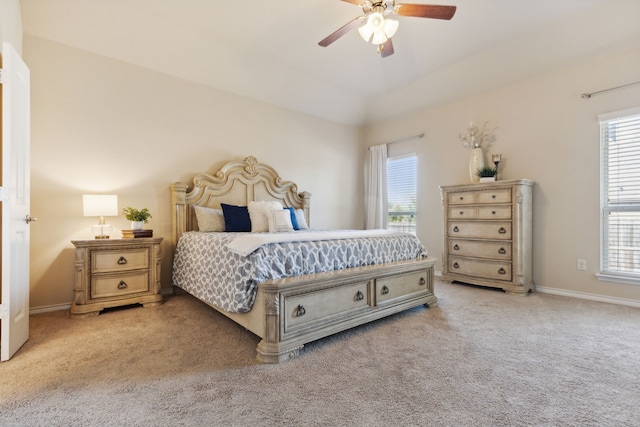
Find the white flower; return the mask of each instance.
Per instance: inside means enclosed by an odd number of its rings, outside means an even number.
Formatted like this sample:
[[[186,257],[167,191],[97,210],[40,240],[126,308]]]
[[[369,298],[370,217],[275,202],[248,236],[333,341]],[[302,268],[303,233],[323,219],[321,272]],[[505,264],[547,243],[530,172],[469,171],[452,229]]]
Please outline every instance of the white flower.
[[[496,129],[487,129],[488,120],[483,124],[481,129],[472,122],[470,122],[465,134],[459,133],[458,138],[463,144],[464,148],[480,148],[483,143],[489,143],[496,139],[492,132]]]

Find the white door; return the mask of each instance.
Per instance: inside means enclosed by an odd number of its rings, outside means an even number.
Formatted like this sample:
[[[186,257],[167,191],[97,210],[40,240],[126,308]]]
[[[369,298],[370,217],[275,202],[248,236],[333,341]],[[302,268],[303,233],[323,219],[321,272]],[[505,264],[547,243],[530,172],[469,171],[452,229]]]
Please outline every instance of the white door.
[[[30,185],[30,75],[29,70],[13,47],[7,43],[2,44],[2,163],[0,197],[2,207],[1,228],[1,254],[0,335],[0,361],[7,361],[25,343],[29,335],[29,257],[30,237],[29,233]]]

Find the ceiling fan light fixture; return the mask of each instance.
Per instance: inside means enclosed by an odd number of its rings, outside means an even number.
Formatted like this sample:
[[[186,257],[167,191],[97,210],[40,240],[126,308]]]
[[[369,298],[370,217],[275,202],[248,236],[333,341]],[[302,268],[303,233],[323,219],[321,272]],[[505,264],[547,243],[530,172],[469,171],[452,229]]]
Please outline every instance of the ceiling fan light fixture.
[[[373,35],[372,44],[379,45],[384,44],[387,40],[388,39],[383,30],[379,31],[375,31]]]
[[[369,24],[365,24],[358,28],[358,31],[361,36],[364,40],[365,42],[369,42],[374,32],[368,25]]]
[[[386,19],[384,23],[384,32],[387,38],[392,38],[395,34],[399,26],[399,21],[391,19]]]

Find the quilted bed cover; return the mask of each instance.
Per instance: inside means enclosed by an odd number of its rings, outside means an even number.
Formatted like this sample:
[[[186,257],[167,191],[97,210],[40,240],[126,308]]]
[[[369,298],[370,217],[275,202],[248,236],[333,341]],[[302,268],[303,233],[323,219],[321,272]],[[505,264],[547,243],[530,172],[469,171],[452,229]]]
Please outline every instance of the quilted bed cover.
[[[265,244],[246,256],[234,252],[227,247],[236,239],[248,233],[217,232],[185,232],[179,240],[173,264],[173,284],[203,301],[229,312],[246,312],[251,309],[256,295],[258,283],[269,280],[391,262],[415,259],[426,255],[427,251],[414,234],[391,232],[375,237],[328,239],[322,238],[324,231],[317,231],[319,240],[289,241]]]

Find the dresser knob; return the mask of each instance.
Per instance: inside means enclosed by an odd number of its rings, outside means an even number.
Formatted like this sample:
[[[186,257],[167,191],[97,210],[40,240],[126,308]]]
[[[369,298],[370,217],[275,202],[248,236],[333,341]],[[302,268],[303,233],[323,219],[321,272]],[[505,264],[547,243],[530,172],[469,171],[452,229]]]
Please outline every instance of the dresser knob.
[[[453,265],[453,267],[457,269],[458,267],[459,269],[459,265],[456,261]]]
[[[456,226],[454,226],[453,231],[454,232],[459,232],[459,228]]]
[[[117,284],[118,289],[125,289],[129,286],[125,282],[121,280],[118,285]]]
[[[492,199],[495,199],[497,197],[494,195],[492,195]]]
[[[506,254],[506,250],[505,249],[501,247],[498,251],[499,254],[504,254],[502,255]]]
[[[501,234],[506,234],[507,230],[503,227],[500,227],[499,232]]]
[[[358,290],[354,298],[355,301],[362,301],[364,298],[364,296],[362,292]]]
[[[305,309],[302,305],[298,305],[295,312],[295,316],[298,317],[304,316],[306,314],[306,310]]]
[[[462,211],[460,211],[459,214],[462,215],[465,213]]]
[[[502,275],[506,274],[506,272],[504,268],[500,268],[498,271],[498,273]]]
[[[122,256],[118,259],[117,264],[119,265],[123,265],[127,264],[127,259]]]
[[[419,282],[419,286],[420,284],[421,286],[426,284],[426,279],[425,281],[424,277],[421,277]]]
[[[458,250],[460,249],[458,244],[456,244],[453,246],[453,250],[459,251]]]
[[[464,200],[464,197],[460,196],[459,200],[462,200],[460,201]]]
[[[492,211],[492,215],[495,215],[496,213],[496,211]]]
[[[385,284],[381,290],[381,294],[384,295],[388,294],[390,292],[388,287]]]

